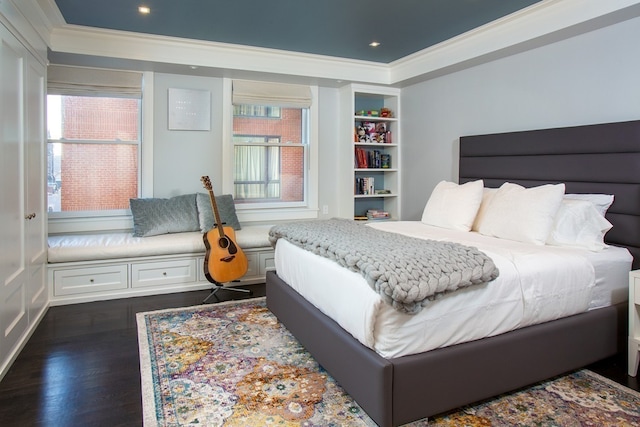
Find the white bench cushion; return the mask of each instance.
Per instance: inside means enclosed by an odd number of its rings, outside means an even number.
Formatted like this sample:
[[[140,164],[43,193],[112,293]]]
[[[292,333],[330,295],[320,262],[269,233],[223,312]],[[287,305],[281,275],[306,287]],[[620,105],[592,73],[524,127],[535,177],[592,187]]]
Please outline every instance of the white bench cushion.
[[[99,260],[121,258],[130,258],[165,255],[205,253],[205,249],[202,232],[186,232],[144,237],[135,237],[130,233],[87,234],[83,235],[62,235],[48,236],[48,263]],[[236,241],[239,247],[244,249],[272,247],[267,237],[271,225],[253,225],[244,227],[236,232]]]

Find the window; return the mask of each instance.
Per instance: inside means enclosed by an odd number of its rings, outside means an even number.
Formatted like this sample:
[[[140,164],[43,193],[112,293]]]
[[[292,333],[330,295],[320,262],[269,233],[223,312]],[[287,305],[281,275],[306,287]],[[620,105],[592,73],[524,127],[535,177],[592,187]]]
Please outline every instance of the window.
[[[54,217],[123,215],[129,208],[129,199],[138,197],[140,186],[141,108],[141,75],[137,73],[85,69],[72,67],[50,66],[48,73],[49,92],[47,98],[47,136],[48,211]]]
[[[312,93],[318,92],[314,87],[260,82],[238,81],[234,80],[232,84],[232,98],[233,106],[232,131],[229,135],[232,151],[229,157],[232,167],[227,178],[231,183],[224,186],[233,194],[241,220],[254,220],[309,218],[317,216],[317,174],[315,166],[317,149],[313,143],[316,139],[317,111]],[[283,210],[287,210],[287,216],[283,216]]]
[[[278,108],[281,112],[281,116],[276,118],[269,116],[250,116],[234,115],[233,125],[234,161],[234,198],[237,203],[288,203],[305,201],[305,161],[308,144],[308,115],[306,109],[286,108]],[[276,108],[268,108],[269,112]]]

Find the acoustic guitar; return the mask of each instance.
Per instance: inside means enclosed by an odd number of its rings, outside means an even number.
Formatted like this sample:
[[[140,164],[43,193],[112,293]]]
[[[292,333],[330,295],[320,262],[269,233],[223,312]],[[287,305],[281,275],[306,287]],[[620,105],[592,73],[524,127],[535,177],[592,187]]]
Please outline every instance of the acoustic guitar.
[[[220,218],[215,198],[210,180],[208,176],[202,176],[201,180],[204,186],[208,191],[215,220],[215,227],[204,233],[203,238],[206,249],[204,265],[204,272],[207,279],[213,283],[224,283],[239,279],[247,273],[248,265],[248,261],[244,253],[235,241],[235,233],[233,228],[228,226],[224,226]]]

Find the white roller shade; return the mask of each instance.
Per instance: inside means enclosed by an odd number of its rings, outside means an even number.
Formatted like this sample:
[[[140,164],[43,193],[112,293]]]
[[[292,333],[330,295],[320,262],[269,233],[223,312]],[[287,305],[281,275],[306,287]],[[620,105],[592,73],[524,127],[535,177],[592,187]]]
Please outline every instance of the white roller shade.
[[[140,97],[142,89],[142,72],[98,69],[59,65],[49,65],[47,71],[48,94],[67,95],[87,95]]]
[[[276,106],[288,108],[310,108],[312,99],[310,86],[265,82],[238,80],[233,80],[233,97],[232,101],[234,105],[241,105],[243,104]]]

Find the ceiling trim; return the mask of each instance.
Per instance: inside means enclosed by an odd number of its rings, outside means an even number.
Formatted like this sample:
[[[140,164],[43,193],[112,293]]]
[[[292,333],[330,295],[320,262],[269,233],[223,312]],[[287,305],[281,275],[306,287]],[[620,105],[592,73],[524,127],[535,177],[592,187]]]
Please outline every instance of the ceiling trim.
[[[381,84],[389,84],[389,67],[385,64],[325,56],[230,44],[135,33],[113,30],[99,29],[73,25],[66,25],[53,29],[50,38],[52,51],[84,55],[102,56],[135,60],[203,67],[304,76],[321,79],[331,79],[355,81],[364,81]]]
[[[45,25],[46,20],[40,8],[34,2],[34,0],[25,0],[18,2],[16,0],[0,1],[0,22],[6,26],[41,63],[46,64],[47,58],[47,47],[49,30]]]
[[[419,79],[424,80],[468,67],[554,42],[628,19],[640,16],[640,0],[546,0],[436,45],[391,63],[391,80],[392,84]]]
[[[529,49],[534,48],[631,18],[640,16],[640,0],[544,0],[529,7],[429,48],[388,64],[263,48],[85,27],[60,23],[60,16],[52,16],[49,46],[53,52],[138,61],[142,63],[174,64],[214,69],[227,75],[234,72],[264,73],[310,79],[402,86],[466,68]],[[53,0],[29,0],[50,5]]]

